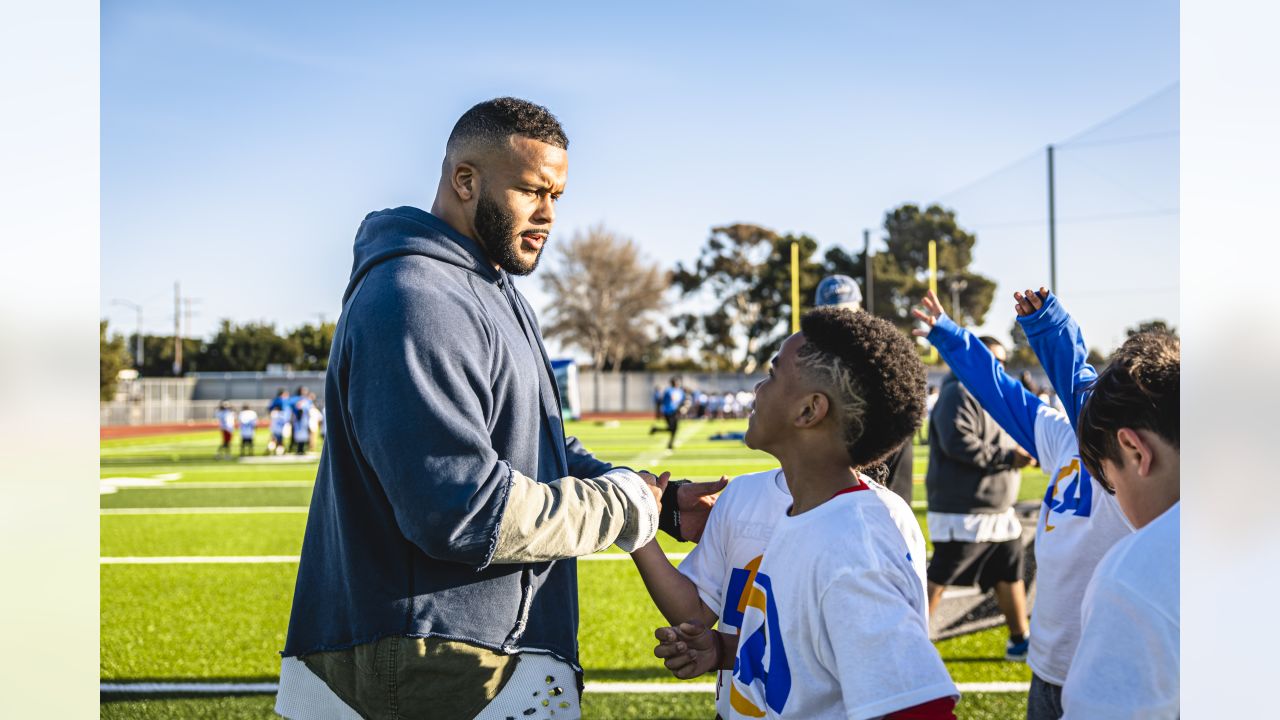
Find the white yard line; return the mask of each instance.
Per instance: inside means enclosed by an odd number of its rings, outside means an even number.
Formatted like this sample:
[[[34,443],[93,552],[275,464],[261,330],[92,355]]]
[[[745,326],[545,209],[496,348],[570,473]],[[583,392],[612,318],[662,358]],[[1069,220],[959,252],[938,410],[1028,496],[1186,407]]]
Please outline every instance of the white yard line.
[[[100,510],[100,515],[160,515],[235,514],[305,514],[309,511],[309,506],[266,506],[254,507],[161,507],[139,508],[104,508]]]
[[[206,683],[192,682],[100,683],[100,693],[166,694],[183,693],[196,693],[216,695],[239,693],[274,693],[278,691],[278,682],[246,683]],[[634,682],[585,682],[585,692],[595,694],[631,694],[714,693],[716,683],[708,682],[654,683]],[[1029,682],[977,682],[956,684],[961,693],[1026,693],[1029,689]]]
[[[277,556],[134,556],[100,557],[100,565],[156,565],[179,564],[264,564],[297,563],[300,558],[295,555],[281,555]]]
[[[298,555],[260,555],[256,556],[120,556],[100,557],[100,565],[157,565],[180,564],[267,564],[296,563],[300,560]],[[581,561],[624,561],[630,559],[630,555],[623,553],[601,553],[577,558]],[[688,553],[666,553],[667,558],[674,561],[683,560]]]
[[[150,486],[128,487],[129,490],[161,490],[184,489],[219,489],[300,487],[310,487],[314,486],[314,480],[299,480],[295,481],[282,480],[278,481],[251,481],[201,482],[189,482],[167,483],[160,485]],[[111,483],[112,478],[103,478],[101,483]]]

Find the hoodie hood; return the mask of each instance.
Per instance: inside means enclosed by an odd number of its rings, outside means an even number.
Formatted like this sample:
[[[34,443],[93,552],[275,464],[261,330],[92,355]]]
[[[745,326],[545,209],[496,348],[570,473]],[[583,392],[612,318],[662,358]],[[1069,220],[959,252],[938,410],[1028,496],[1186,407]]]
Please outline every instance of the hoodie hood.
[[[406,255],[422,255],[466,269],[496,283],[505,274],[492,266],[477,242],[463,235],[432,214],[414,207],[403,206],[369,213],[361,224],[355,238],[353,267],[349,282],[343,296],[344,305],[365,274],[376,265],[388,259]]]

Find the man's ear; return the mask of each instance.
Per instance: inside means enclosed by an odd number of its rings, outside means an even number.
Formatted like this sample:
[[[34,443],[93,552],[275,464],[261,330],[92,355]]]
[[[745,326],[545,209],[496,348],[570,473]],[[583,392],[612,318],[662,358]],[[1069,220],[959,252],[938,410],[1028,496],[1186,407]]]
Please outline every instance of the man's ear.
[[[450,176],[451,187],[461,202],[467,202],[478,196],[478,174],[475,167],[469,163],[464,161],[456,164],[453,169]]]
[[[824,393],[811,393],[806,396],[805,402],[795,423],[798,428],[810,428],[815,426],[825,418],[830,410],[830,401]]]
[[[1130,428],[1122,428],[1117,431],[1117,440],[1121,456],[1126,465],[1133,461],[1140,477],[1149,476],[1154,457],[1153,446],[1137,431]]]

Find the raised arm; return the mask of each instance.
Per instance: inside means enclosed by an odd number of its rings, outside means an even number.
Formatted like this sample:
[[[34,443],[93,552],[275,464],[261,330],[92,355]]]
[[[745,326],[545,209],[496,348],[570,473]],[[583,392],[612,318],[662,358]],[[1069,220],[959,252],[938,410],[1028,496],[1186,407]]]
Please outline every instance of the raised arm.
[[[1015,441],[1038,460],[1035,438],[1036,415],[1043,401],[1026,390],[1019,381],[1005,373],[1000,363],[985,345],[973,334],[957,325],[944,312],[936,296],[931,290],[922,301],[923,309],[913,309],[912,313],[925,327],[914,329],[913,334],[925,338],[933,345],[967,389],[975,396],[980,404]]]
[[[1038,292],[1014,293],[1019,323],[1023,328],[1030,345],[1040,361],[1062,403],[1073,428],[1078,428],[1077,421],[1089,388],[1097,376],[1097,370],[1087,361],[1088,349],[1079,326],[1053,294],[1041,286]]]

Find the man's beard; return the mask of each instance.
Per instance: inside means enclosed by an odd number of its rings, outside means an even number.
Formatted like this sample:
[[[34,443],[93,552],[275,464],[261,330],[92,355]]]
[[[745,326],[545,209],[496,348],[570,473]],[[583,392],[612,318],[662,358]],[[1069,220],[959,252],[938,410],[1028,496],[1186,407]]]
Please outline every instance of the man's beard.
[[[541,248],[530,264],[518,254],[517,249],[522,240],[516,233],[516,223],[513,214],[503,208],[482,191],[477,202],[474,223],[479,242],[485,250],[489,258],[510,274],[518,276],[527,275],[537,268],[541,255]]]

